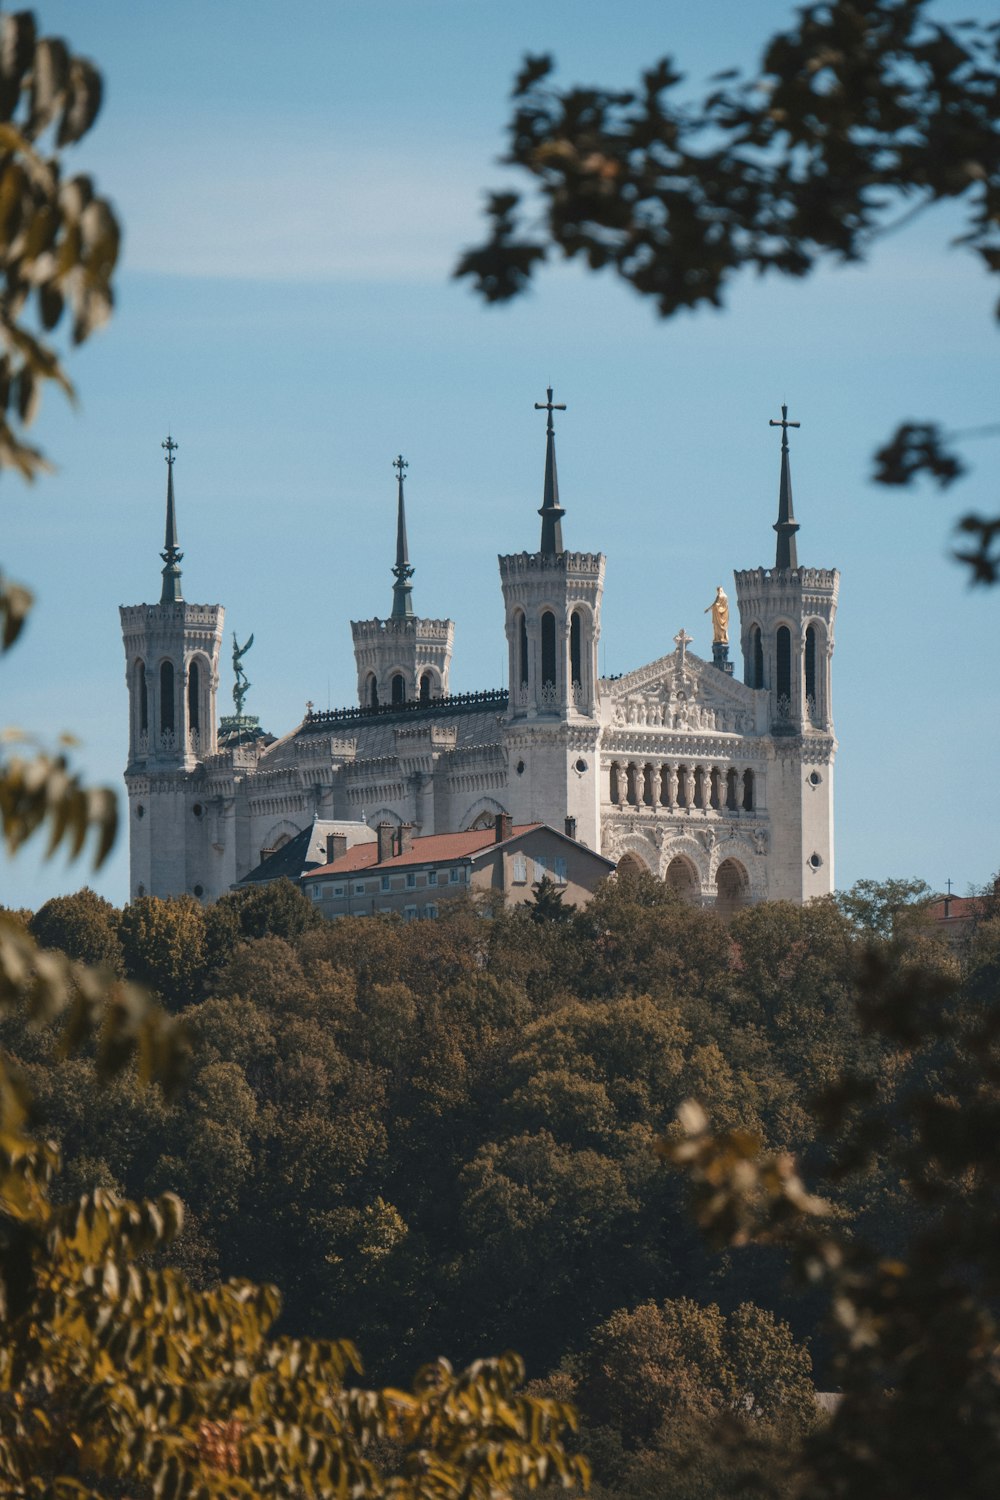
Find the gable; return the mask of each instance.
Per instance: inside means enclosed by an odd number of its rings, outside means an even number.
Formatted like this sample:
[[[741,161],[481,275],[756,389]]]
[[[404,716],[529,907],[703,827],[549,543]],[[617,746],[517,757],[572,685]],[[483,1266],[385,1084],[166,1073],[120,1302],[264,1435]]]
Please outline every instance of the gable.
[[[642,726],[740,733],[753,733],[758,692],[689,652],[675,652],[610,682],[611,721],[616,726]]]

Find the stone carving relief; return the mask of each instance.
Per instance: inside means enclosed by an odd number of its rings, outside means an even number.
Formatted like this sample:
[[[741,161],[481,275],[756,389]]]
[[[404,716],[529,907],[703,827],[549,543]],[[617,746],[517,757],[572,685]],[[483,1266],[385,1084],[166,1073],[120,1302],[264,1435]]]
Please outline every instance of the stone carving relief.
[[[736,704],[721,702],[699,692],[699,684],[686,679],[681,687],[662,681],[623,696],[615,701],[614,722],[617,727],[647,727],[679,731],[710,731],[745,734],[752,732],[753,722],[750,712]]]

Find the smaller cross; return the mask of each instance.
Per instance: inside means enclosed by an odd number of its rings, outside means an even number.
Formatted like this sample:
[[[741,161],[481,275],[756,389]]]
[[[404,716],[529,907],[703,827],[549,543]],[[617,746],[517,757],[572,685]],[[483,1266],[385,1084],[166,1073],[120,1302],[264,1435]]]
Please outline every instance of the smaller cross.
[[[408,463],[402,457],[402,455],[398,455],[393,461],[392,467],[397,471],[399,482],[402,483],[404,478],[404,472],[408,467]]]
[[[680,654],[680,664],[682,668],[684,667],[686,650],[687,646],[693,643],[693,638],[688,635],[683,627],[673,639]]]
[[[778,426],[783,429],[782,442],[782,448],[788,448],[787,432],[788,428],[799,428],[802,424],[797,421],[791,422],[787,420],[787,413],[788,409],[787,404],[782,403],[782,418],[780,421],[773,419],[769,420],[769,425],[774,426]]]
[[[174,455],[179,445],[175,442],[169,434],[167,440],[161,443],[161,447],[166,450],[166,461],[170,467],[175,462]]]
[[[946,882],[947,892],[949,896],[952,894],[952,881],[949,877]]]
[[[565,411],[567,408],[565,404],[555,404],[552,399],[553,395],[553,387],[547,387],[547,399],[546,403],[534,403],[535,410],[545,410],[548,412],[547,429],[547,433],[554,433],[552,414],[554,410]]]

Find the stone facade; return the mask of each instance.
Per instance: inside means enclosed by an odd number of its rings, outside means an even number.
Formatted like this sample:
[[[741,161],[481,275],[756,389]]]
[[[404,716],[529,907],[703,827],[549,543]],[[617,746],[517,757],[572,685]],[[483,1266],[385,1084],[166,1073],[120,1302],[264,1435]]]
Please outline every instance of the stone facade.
[[[541,548],[499,558],[509,662],[509,691],[448,695],[454,625],[405,613],[352,624],[358,686],[358,707],[308,715],[283,737],[217,736],[215,706],[224,610],[181,601],[177,564],[169,581],[175,598],[121,609],[130,715],[128,788],[132,896],[189,893],[214,901],[316,819],[411,826],[421,836],[492,826],[498,814],[560,828],[571,818],[578,841],[617,862],[627,859],[675,885],[692,899],[724,908],[765,898],[804,901],[834,889],[832,661],[839,575],[833,570],[793,566],[749,569],[734,574],[743,680],[733,676],[726,643],[717,642],[711,663],[692,654],[682,629],[673,653],[616,679],[600,679],[597,669],[605,557],[563,550],[550,409]],[[783,449],[779,533],[794,534],[787,452]],[[397,576],[410,592],[400,476]]]

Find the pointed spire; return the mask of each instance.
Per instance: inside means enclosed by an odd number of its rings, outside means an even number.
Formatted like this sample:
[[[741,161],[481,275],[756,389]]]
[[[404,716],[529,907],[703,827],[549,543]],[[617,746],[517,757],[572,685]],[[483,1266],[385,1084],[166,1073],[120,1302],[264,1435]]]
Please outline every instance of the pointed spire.
[[[787,421],[787,404],[782,404],[782,418],[780,422],[772,419],[768,425],[782,427],[781,464],[779,494],[779,510],[778,519],[773,528],[777,534],[776,560],[775,565],[776,570],[796,569],[798,565],[795,535],[800,526],[794,520],[787,431],[789,427],[799,428],[801,423]]]
[[[553,410],[566,411],[566,405],[553,403],[553,387],[547,387],[547,403],[535,403],[535,410],[546,410],[548,414],[546,434],[546,449],[543,504],[538,513],[542,520],[540,552],[546,555],[555,555],[563,551],[561,520],[565,512],[560,506],[554,439]]]
[[[400,455],[392,462],[398,477],[397,530],[396,563],[392,570],[396,580],[393,587],[392,619],[409,619],[414,617],[411,595],[412,589],[410,581],[415,570],[409,565],[404,502],[404,473],[409,464]]]
[[[179,564],[184,555],[178,548],[178,542],[173,485],[173,466],[178,445],[168,433],[168,438],[161,445],[166,451],[166,461],[168,468],[165,544],[161,557],[165,565],[162,571],[163,580],[160,604],[183,602],[180,582],[181,574]]]

